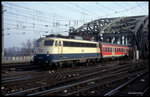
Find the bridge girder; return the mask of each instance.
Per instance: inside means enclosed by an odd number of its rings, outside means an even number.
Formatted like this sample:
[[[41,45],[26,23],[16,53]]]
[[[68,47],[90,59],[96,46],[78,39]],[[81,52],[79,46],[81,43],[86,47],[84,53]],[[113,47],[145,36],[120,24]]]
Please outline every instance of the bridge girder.
[[[142,16],[132,16],[128,17],[110,18],[105,18],[99,19],[89,22],[78,28],[77,29],[71,28],[69,32],[69,36],[79,36],[83,38],[83,39],[99,41],[115,43],[120,43],[120,44],[132,46],[133,49],[138,49],[142,55],[144,56],[142,53],[144,52],[145,54],[145,49],[147,41],[149,41],[148,34],[149,36],[149,27],[148,29],[149,21],[149,17],[144,15]]]

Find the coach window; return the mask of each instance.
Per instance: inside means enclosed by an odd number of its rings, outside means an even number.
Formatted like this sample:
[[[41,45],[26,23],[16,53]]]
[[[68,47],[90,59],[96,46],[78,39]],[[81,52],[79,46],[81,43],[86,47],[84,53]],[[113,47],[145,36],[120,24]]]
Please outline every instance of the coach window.
[[[103,52],[106,52],[104,50],[104,46],[103,48]]]
[[[105,52],[107,52],[107,48],[105,48]]]
[[[109,53],[109,49],[108,47],[108,51]]]

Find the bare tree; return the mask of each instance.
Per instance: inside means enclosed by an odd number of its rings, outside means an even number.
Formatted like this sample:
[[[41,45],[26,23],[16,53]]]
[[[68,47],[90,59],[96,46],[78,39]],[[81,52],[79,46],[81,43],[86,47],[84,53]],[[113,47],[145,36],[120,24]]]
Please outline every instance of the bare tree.
[[[32,40],[32,42],[29,38],[26,42],[25,44],[24,42],[20,44],[22,45],[22,51],[23,49],[25,53],[24,54],[32,56],[30,55],[33,55],[35,44],[36,46],[36,39]]]
[[[32,56],[34,51],[34,48],[36,44],[36,39],[33,39],[32,41],[28,39],[26,42],[23,42],[21,43],[22,47],[18,48],[20,47],[13,47],[5,48],[4,51],[4,56]]]

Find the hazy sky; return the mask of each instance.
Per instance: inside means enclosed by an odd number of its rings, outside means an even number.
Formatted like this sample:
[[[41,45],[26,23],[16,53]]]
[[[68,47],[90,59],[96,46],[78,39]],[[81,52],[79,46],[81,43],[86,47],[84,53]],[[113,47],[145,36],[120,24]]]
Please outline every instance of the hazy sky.
[[[113,1],[107,2],[100,2],[96,1],[92,2],[86,1],[88,2],[71,2],[73,1],[67,2],[63,1],[63,2],[15,2],[8,2],[4,1],[2,2],[3,6],[3,18],[4,44],[4,48],[13,47],[13,46],[17,47],[21,47],[21,43],[26,42],[27,39],[34,40],[32,39],[37,39],[40,37],[44,37],[44,35],[53,34],[57,34],[59,33],[63,35],[68,35],[68,33],[69,27],[73,27],[77,28],[84,24],[85,23],[89,22],[89,21],[101,18],[108,18],[115,17],[144,15],[148,15],[148,2],[144,1],[145,2],[139,2],[134,1],[130,2],[111,2]]]

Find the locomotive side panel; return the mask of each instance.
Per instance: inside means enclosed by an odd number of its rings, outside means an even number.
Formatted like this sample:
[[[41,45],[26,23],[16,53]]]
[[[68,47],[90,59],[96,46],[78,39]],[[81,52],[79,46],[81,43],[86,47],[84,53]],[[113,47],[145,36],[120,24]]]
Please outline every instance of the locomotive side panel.
[[[64,51],[62,53],[62,57],[60,58],[57,59],[59,60],[52,60],[55,61],[60,61],[75,60],[85,59],[96,58],[100,58],[100,52],[99,48],[100,49],[98,45],[98,43],[94,42],[88,43],[89,41],[73,40],[60,39],[62,44],[62,49],[60,50]]]

